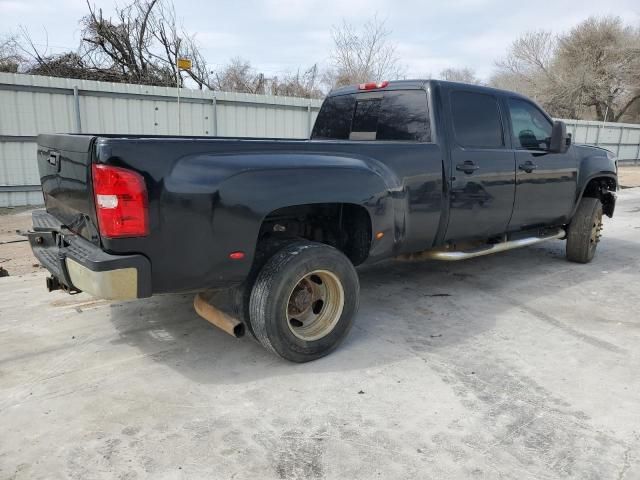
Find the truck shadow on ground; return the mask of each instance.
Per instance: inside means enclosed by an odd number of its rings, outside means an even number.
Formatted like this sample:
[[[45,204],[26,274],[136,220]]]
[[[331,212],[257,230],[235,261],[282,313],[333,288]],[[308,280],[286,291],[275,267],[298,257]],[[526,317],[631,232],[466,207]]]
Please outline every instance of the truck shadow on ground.
[[[474,338],[492,329],[498,316],[508,314],[510,309],[527,309],[526,304],[544,295],[561,296],[564,288],[590,281],[605,268],[609,271],[626,268],[638,268],[638,260],[633,253],[638,244],[609,238],[593,263],[586,265],[571,264],[564,259],[564,242],[556,242],[461,262],[412,261],[408,262],[394,260],[360,268],[361,302],[354,328],[343,344],[329,356],[314,362],[299,365],[287,362],[268,352],[248,335],[241,339],[235,339],[201,319],[192,309],[193,294],[164,295],[138,301],[111,304],[110,318],[119,335],[115,342],[134,346],[153,359],[200,383],[240,383],[276,376],[364,369],[407,360],[427,352],[436,354],[472,342]],[[538,319],[562,328],[562,320],[552,308],[531,311]],[[575,332],[576,336],[585,340],[583,333]]]

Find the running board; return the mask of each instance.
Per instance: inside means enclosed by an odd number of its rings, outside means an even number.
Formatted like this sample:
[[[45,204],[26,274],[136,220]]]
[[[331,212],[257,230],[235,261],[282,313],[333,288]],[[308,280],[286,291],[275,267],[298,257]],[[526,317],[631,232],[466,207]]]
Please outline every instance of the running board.
[[[458,251],[447,249],[440,249],[430,250],[414,254],[403,255],[401,258],[408,259],[430,259],[448,261],[458,261],[496,253],[532,245],[545,241],[553,239],[562,239],[566,237],[566,233],[564,229],[559,229],[557,232],[546,235],[530,237],[493,244],[483,246],[479,249]]]

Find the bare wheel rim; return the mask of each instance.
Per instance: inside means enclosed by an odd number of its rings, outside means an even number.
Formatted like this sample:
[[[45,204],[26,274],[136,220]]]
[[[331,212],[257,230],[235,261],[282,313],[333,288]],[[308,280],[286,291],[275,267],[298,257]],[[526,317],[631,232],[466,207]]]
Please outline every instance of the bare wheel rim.
[[[305,275],[296,283],[289,296],[286,307],[286,314],[287,324],[291,332],[300,339],[306,341],[313,341],[325,337],[333,330],[341,317],[344,306],[344,288],[336,275],[326,270],[315,270]]]

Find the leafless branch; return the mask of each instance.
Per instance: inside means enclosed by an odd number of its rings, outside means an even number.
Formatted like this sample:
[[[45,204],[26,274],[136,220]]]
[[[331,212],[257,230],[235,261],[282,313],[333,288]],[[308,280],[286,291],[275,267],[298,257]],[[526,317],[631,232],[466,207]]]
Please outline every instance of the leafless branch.
[[[592,118],[619,121],[630,114],[636,119],[640,116],[640,112],[631,113],[636,106],[640,97],[640,31],[624,25],[619,17],[591,17],[557,38],[546,32],[527,33],[514,42],[506,58],[497,63],[498,70],[491,81],[495,86],[508,86],[533,96],[554,115],[575,118]]]
[[[481,82],[476,76],[474,69],[464,67],[466,68],[448,68],[440,72],[440,76],[443,80],[459,82],[473,84],[480,84]]]
[[[360,31],[345,21],[341,26],[333,28],[333,35],[334,47],[330,56],[332,66],[325,76],[325,81],[333,87],[368,81],[378,81],[386,79],[396,79],[402,77],[403,71],[395,46],[390,40],[391,31],[386,28],[385,22],[374,16],[363,25]]]

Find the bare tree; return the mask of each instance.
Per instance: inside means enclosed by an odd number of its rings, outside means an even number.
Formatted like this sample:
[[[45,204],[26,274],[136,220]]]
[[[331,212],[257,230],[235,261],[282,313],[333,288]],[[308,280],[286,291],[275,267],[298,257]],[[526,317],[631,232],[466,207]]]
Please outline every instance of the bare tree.
[[[276,76],[269,78],[254,69],[248,60],[236,56],[220,71],[213,73],[214,80],[212,84],[214,89],[222,91],[258,94],[269,94],[279,96],[292,96],[306,98],[320,98],[324,95],[320,87],[318,66],[314,65],[306,71],[286,74],[280,77]]]
[[[513,42],[508,53],[507,57],[497,62],[498,70],[491,81],[509,85],[520,91],[526,90],[527,94],[537,98],[546,96],[547,90],[557,83],[556,73],[553,69],[553,63],[557,42],[556,38],[550,31],[542,31],[527,32]]]
[[[24,28],[21,35],[22,50],[30,59],[24,70],[28,73],[75,78],[169,86],[175,86],[178,78],[182,87],[187,78],[200,89],[205,89],[262,94],[289,95],[307,97],[321,97],[322,93],[319,87],[318,70],[315,65],[308,70],[269,79],[263,74],[255,71],[249,62],[240,58],[233,58],[227,66],[215,73],[211,70],[204,57],[194,35],[190,35],[178,25],[173,5],[167,0],[132,0],[129,4],[116,8],[113,16],[106,17],[102,10],[87,2],[89,13],[81,20],[82,39],[78,50],[55,55],[49,53],[47,48],[38,48]],[[12,39],[0,42],[0,68],[17,70],[10,48]],[[191,59],[192,67],[178,75],[177,60],[182,57]]]
[[[156,47],[147,49],[149,56],[155,60],[166,69],[171,71],[172,79],[178,76],[177,63],[179,58],[187,58],[191,60],[192,67],[184,72],[201,89],[213,89],[213,83],[210,70],[201,52],[195,36],[188,33],[177,25],[175,10],[173,5],[160,0],[156,8],[157,13],[150,18],[151,33],[155,40]]]
[[[444,80],[472,84],[481,84],[481,80],[477,78],[474,70],[470,68],[465,67],[463,68],[449,68],[445,69],[440,72],[440,78]]]
[[[555,52],[557,43],[556,39],[551,32],[540,30],[541,31],[527,32],[513,42],[508,56],[503,61],[497,62],[499,66],[516,74],[528,76],[541,73],[549,75]]]
[[[640,31],[624,26],[619,17],[589,18],[567,33],[557,37],[548,32],[541,31],[524,34],[513,43],[506,58],[497,63],[497,69],[490,83],[495,86],[514,89],[535,98],[553,115],[574,118],[595,118],[599,120],[620,121],[627,112],[635,112],[631,107],[640,99]]]
[[[177,60],[182,57],[190,57],[196,66],[187,72],[200,88],[209,87],[208,70],[193,36],[189,35],[177,25],[174,6],[161,0],[134,0],[130,5],[116,9],[116,21],[104,17],[102,11],[88,4],[90,13],[83,19],[83,51],[96,69],[119,72],[125,82],[165,85],[175,85],[178,77]]]
[[[18,73],[25,62],[25,58],[21,55],[16,36],[2,36],[0,39],[0,72]]]
[[[271,78],[269,84],[269,91],[272,95],[311,98],[322,98],[324,94],[320,86],[320,77],[317,64],[302,73],[298,70],[295,74],[288,74],[281,78],[277,77]]]
[[[106,17],[101,10],[87,2],[89,13],[81,20],[82,40],[77,51],[53,55],[48,53],[47,48],[38,48],[26,30],[22,31],[22,50],[30,56],[30,64],[26,73],[100,80],[170,86],[175,86],[177,81],[177,58],[189,57],[194,67],[186,72],[199,88],[211,88],[209,71],[194,37],[178,26],[173,6],[164,0],[133,0],[130,4],[116,8],[113,16]]]
[[[325,75],[325,80],[330,87],[334,87],[369,81],[376,81],[396,79],[402,76],[404,71],[397,54],[396,47],[390,40],[391,31],[386,28],[385,23],[374,16],[358,30],[351,24],[345,22],[339,27],[333,27],[333,35],[334,47],[330,55],[331,67]]]
[[[492,74],[488,81],[488,85],[497,88],[514,91],[521,93],[537,100],[537,96],[532,85],[526,78],[516,74],[507,70],[495,70]]]
[[[196,40],[195,36],[189,36],[185,35],[183,43],[181,45],[181,55],[191,60],[192,64],[192,68],[186,71],[189,78],[195,82],[199,89],[207,89],[214,90],[214,81],[212,77],[212,72],[203,55]]]
[[[104,80],[110,80],[110,77],[98,78],[97,73],[90,70],[90,65],[85,62],[85,58],[77,52],[65,52],[61,54],[54,55],[49,53],[47,43],[40,49],[35,43],[30,34],[24,27],[20,27],[20,33],[18,37],[17,45],[24,60],[21,70],[25,73],[29,74],[55,76],[71,78],[84,78]]]
[[[557,61],[567,81],[574,98],[580,98],[583,105],[594,109],[599,120],[619,121],[633,104],[640,99],[640,30],[624,26],[620,17],[606,17],[604,18],[590,18],[560,38],[557,53]]]
[[[265,79],[263,74],[256,72],[248,61],[239,57],[235,57],[219,72],[215,72],[215,89],[223,91],[246,93],[261,94],[265,94]]]
[[[553,115],[571,118],[579,118],[581,109],[580,103],[573,98],[556,60],[557,52],[558,38],[548,31],[541,30],[525,33],[513,42],[506,57],[496,63],[497,68],[489,82],[493,86],[517,91],[533,98],[539,102]]]
[[[137,83],[166,84],[161,79],[162,75],[147,56],[148,49],[152,46],[152,34],[149,27],[152,20],[153,9],[158,0],[150,1],[136,1],[122,8],[116,8],[116,19],[105,18],[101,9],[97,9],[88,2],[89,14],[83,19],[82,48],[95,70],[108,70],[112,73],[120,73],[125,80],[131,80]]]

